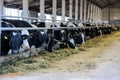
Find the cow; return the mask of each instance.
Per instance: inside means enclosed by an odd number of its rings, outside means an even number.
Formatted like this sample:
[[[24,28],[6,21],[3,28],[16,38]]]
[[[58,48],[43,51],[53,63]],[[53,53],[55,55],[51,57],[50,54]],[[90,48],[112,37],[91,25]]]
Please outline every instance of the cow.
[[[16,28],[23,27],[23,31],[22,29],[21,32],[19,29],[19,31],[22,37],[22,44],[21,48],[23,48],[23,50],[29,49],[33,47],[32,46],[38,45],[37,44],[36,40],[37,42],[37,35],[36,37],[37,33],[36,30],[26,30],[24,27],[31,28],[33,28],[33,26],[27,22],[23,20],[18,20],[8,19],[4,19],[2,20],[10,23],[13,24]]]
[[[11,52],[14,54],[20,53],[19,52],[21,41],[21,37],[20,32],[16,30],[11,30],[13,31],[2,31],[1,38],[1,56],[5,56],[9,54],[8,53],[10,50],[11,48]],[[14,28],[15,26],[10,23],[3,21],[2,22],[2,27],[7,27],[5,28],[10,27]]]
[[[45,30],[38,30],[38,42],[39,40],[38,44],[39,42],[39,47],[43,48],[44,50],[46,48],[47,40],[47,36]],[[38,22],[40,23],[36,24],[38,28],[42,27],[43,28],[47,27],[46,26],[45,22]]]

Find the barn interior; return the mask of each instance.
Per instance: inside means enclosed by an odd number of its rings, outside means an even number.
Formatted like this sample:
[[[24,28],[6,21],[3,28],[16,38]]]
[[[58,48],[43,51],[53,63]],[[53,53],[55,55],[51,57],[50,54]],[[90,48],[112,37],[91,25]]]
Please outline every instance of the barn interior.
[[[120,0],[0,0],[0,74],[4,74],[4,72],[8,73],[12,70],[14,74],[14,70],[18,71],[21,69],[15,68],[14,67],[14,61],[19,61],[18,59],[23,59],[19,60],[23,62],[25,63],[27,61],[22,61],[23,60],[29,59],[28,61],[31,63],[25,64],[25,66],[30,64],[29,70],[31,70],[35,67],[34,64],[34,60],[32,65],[31,61],[29,58],[33,57],[33,59],[37,58],[32,56],[36,56],[39,57],[38,64],[41,68],[40,61],[42,65],[42,68],[46,69],[46,64],[45,66],[43,65],[47,60],[44,58],[48,59],[48,64],[50,61],[52,62],[51,56],[57,61],[56,55],[60,57],[61,59],[64,55],[65,56],[69,57],[71,55],[76,54],[80,52],[82,54],[78,56],[84,55],[83,52],[88,50],[84,48],[91,48],[91,54],[95,54],[94,55],[95,58],[97,54],[97,51],[102,52],[103,48],[106,48],[107,45],[103,43],[111,43],[115,38],[119,36],[120,32],[119,33],[120,27]],[[114,55],[107,59],[111,61],[112,61],[112,57],[117,57],[114,64],[118,64],[117,61],[120,57],[117,53],[119,53],[119,50],[116,54],[112,51],[111,50],[116,48],[117,47],[111,49],[109,53]],[[108,74],[112,75],[112,69],[111,69],[106,66],[104,67],[106,68],[101,71],[100,71],[104,78],[104,71],[108,69]],[[78,67],[84,64],[85,63],[81,61],[80,63],[76,62],[75,66],[79,63]],[[86,56],[87,56],[94,57],[89,54],[89,49],[87,53],[86,51]],[[5,61],[9,66],[7,67],[3,65],[2,65]],[[119,78],[118,80],[120,79],[119,77],[120,71],[117,75],[117,68],[114,72],[116,71],[117,77]],[[88,64],[86,65],[90,67],[94,67],[94,65]],[[75,57],[73,58],[77,61],[79,61],[80,60]],[[77,80],[75,79],[64,79],[67,80]],[[69,69],[68,69],[71,74],[73,72]],[[63,50],[64,54],[59,52]],[[118,69],[120,69],[120,65],[118,65]],[[100,56],[96,57],[101,59],[101,56],[99,57]],[[107,58],[106,54],[104,59]],[[97,49],[95,53],[94,49]],[[49,54],[47,53],[52,53],[53,51],[53,54]],[[102,80],[106,80],[107,78],[105,77],[106,78]],[[56,80],[54,79],[50,78],[52,79],[50,80]],[[99,47],[97,46],[102,46],[103,47]],[[51,58],[49,59],[48,58],[49,56]],[[88,58],[90,57],[86,57],[86,59]],[[12,65],[12,67],[8,68]],[[73,64],[71,68],[74,66]],[[98,76],[99,78],[99,74],[98,72]],[[12,80],[14,79],[10,79],[8,80]],[[111,72],[109,72],[110,69]],[[2,25],[5,24],[4,26]],[[98,50],[100,49],[101,51]],[[70,54],[68,53],[71,52]],[[12,63],[13,60],[13,65]],[[71,62],[73,61],[68,61]],[[2,80],[1,76],[0,77]],[[44,79],[47,80],[49,79]],[[28,66],[27,67],[28,70]]]

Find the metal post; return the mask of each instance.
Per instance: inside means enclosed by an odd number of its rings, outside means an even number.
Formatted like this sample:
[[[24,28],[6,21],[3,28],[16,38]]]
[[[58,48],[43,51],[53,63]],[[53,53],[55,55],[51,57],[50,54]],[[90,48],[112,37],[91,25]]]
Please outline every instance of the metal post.
[[[100,11],[101,15],[100,13],[101,17],[101,23],[102,21],[103,17],[102,19],[103,15],[102,17],[103,13],[101,8]]]
[[[62,1],[62,20],[64,23],[65,19],[65,2],[67,1],[63,0]]]
[[[80,0],[80,20],[83,21],[83,0]]]
[[[40,0],[40,16],[41,22],[45,22],[46,17],[45,14],[45,9],[44,8],[45,4],[45,0]]]
[[[93,23],[95,23],[95,5],[93,5]]]
[[[56,0],[51,1],[53,2],[53,12],[52,10],[53,14],[54,20],[56,20],[56,8],[57,4],[56,6],[57,2]]]
[[[87,10],[86,11],[87,5],[86,7],[87,1],[88,0],[84,0],[84,23],[86,20],[86,12]]]
[[[109,6],[108,13],[108,22],[110,25],[110,12],[111,10]]]
[[[53,3],[52,7],[53,5],[53,9],[52,13],[53,11],[52,23],[52,28],[53,28],[52,32],[53,38],[54,36],[54,30],[56,17],[56,12],[57,4],[57,0],[54,0],[52,1]]]
[[[75,0],[75,20],[78,20],[78,0]]]
[[[70,1],[69,4],[69,16],[71,20],[72,18],[72,0],[68,0]]]
[[[29,3],[28,5],[28,0],[22,0],[23,2],[23,8],[22,17],[29,17],[28,11]],[[29,20],[25,19],[23,19],[27,21]]]
[[[99,10],[99,6],[98,8],[98,23],[100,22],[100,18],[99,17],[100,17],[99,12],[100,14]]]
[[[97,16],[96,14],[97,24],[98,22],[98,14],[99,16],[98,11],[98,6],[96,6],[96,12]]]
[[[97,6],[95,4],[95,20],[97,24],[97,15],[98,17],[97,12]]]
[[[87,20],[90,20],[90,2],[88,2],[88,6],[87,15]]]
[[[91,20],[93,24],[93,4],[91,4]]]
[[[98,6],[98,21],[100,24],[100,19],[99,16],[100,18],[100,13],[99,8]]]
[[[0,56],[1,54],[1,31],[2,33],[1,29],[2,25],[1,22],[3,11],[4,0],[0,0]]]

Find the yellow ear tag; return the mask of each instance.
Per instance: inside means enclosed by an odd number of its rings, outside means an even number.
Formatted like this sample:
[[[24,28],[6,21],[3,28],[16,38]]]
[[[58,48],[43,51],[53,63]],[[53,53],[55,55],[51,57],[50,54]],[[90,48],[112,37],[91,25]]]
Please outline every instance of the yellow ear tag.
[[[6,36],[3,37],[6,39],[8,39],[8,37]]]

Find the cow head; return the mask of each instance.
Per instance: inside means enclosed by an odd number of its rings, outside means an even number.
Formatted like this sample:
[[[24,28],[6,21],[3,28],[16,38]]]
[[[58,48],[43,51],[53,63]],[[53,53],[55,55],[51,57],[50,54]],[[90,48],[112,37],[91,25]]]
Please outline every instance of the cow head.
[[[25,50],[30,49],[30,46],[28,41],[30,37],[29,34],[28,30],[25,29],[21,31],[22,39],[23,39],[22,44],[22,48]]]
[[[9,54],[8,53],[11,48],[12,53],[19,53],[19,51],[21,40],[21,36],[18,31],[13,31],[9,30],[11,31],[2,31],[2,37],[3,35],[2,41],[2,45],[1,43],[2,47],[2,53],[6,52],[5,53],[5,54]],[[13,27],[14,29],[14,25],[11,24],[7,22],[3,21],[2,23],[2,27]],[[9,47],[8,48],[8,46],[9,46]],[[3,55],[4,55],[4,54],[3,53]]]
[[[12,31],[11,31],[9,35],[10,45],[10,49],[11,49],[13,54],[19,53],[20,46],[21,42],[21,35],[19,31],[15,30],[14,30]],[[9,26],[15,28],[15,26],[13,24],[9,23],[7,23]]]
[[[9,41],[10,39],[10,44],[12,52],[12,53],[17,54],[15,53],[19,53],[20,46],[21,42],[21,36],[19,32],[14,31],[10,33],[10,37]]]

